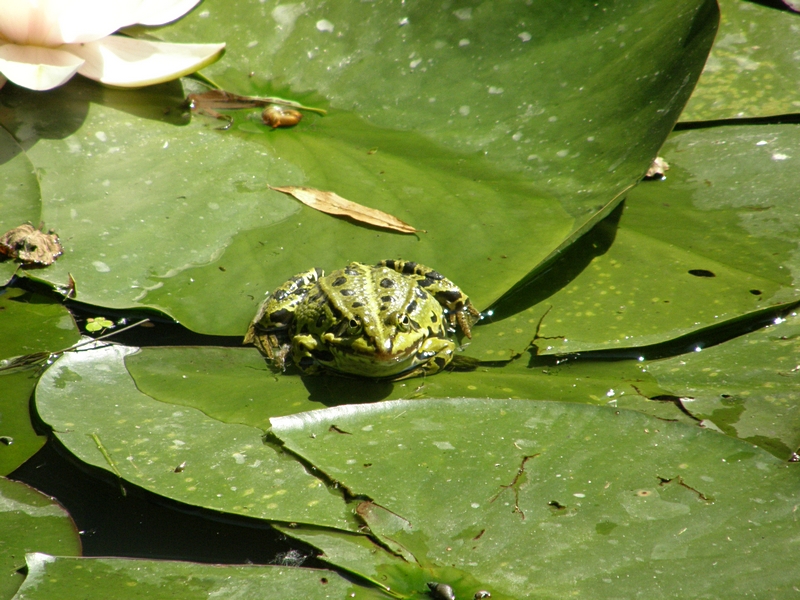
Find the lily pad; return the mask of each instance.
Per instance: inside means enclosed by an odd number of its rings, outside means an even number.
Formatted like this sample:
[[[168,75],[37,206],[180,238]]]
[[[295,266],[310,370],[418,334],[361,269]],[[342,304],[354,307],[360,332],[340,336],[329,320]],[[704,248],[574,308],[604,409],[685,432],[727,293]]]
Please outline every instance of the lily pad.
[[[53,302],[37,294],[27,293],[19,289],[0,289],[0,359],[5,359],[44,352],[56,352],[67,348],[77,342],[80,336],[76,325],[71,315],[62,304]]]
[[[793,457],[800,447],[800,328],[800,318],[796,313],[785,319],[778,319],[774,325],[701,352],[654,362],[648,366],[649,373],[656,378],[661,386],[677,396],[684,397],[686,405],[696,417],[705,419],[727,434],[743,439],[767,449],[780,458],[787,460]]]
[[[19,144],[7,130],[0,126],[0,183],[4,192],[0,198],[0,235],[9,230],[27,222],[37,224],[41,216],[41,198],[35,169]],[[11,260],[2,260],[0,264],[0,285],[5,285],[19,266]]]
[[[275,375],[255,348],[164,348],[144,348],[125,357],[125,366],[140,391],[161,402],[193,407],[213,418],[226,423],[238,423],[267,430],[271,417],[302,412],[319,408],[319,404],[311,401],[300,377]]]
[[[0,477],[0,529],[3,533],[0,545],[0,598],[7,599],[12,597],[25,578],[17,571],[25,567],[25,552],[38,551],[66,555],[81,555],[81,545],[79,535],[71,518],[57,502],[24,484]]]
[[[30,413],[30,399],[38,379],[37,368],[12,372],[0,373],[0,475],[8,475],[37,452],[46,443],[46,437],[38,435],[31,424]]]
[[[199,410],[159,402],[139,391],[125,368],[124,357],[136,349],[99,345],[94,349],[65,354],[46,371],[37,386],[36,407],[41,418],[54,429],[54,434],[65,447],[81,461],[107,471],[125,487],[126,481],[166,497],[191,505],[257,518],[318,523],[345,529],[355,527],[339,496],[297,462],[264,443],[262,430],[256,427],[225,423],[205,415]]]
[[[646,587],[665,597],[703,598],[722,589],[730,596],[786,594],[795,583],[793,568],[794,510],[800,500],[797,470],[758,448],[710,431],[650,418],[635,412],[560,403],[455,399],[422,401],[394,401],[371,405],[340,407],[274,419],[272,432],[290,448],[365,500],[357,509],[376,537],[414,564],[448,566],[468,572],[487,589],[517,597],[562,597],[577,593],[599,598],[632,597]],[[474,591],[453,582],[457,597],[470,597]]]
[[[482,360],[508,357],[525,349],[539,331],[536,345],[541,353],[552,354],[608,348],[635,348],[672,339],[800,298],[796,273],[800,272],[800,220],[795,209],[794,149],[800,141],[799,125],[735,126],[673,133],[660,152],[672,166],[665,181],[646,181],[629,192],[622,214],[611,216],[566,260],[540,279],[538,290],[535,286],[495,307],[500,321],[478,329],[466,353]]]
[[[37,435],[30,421],[30,398],[44,362],[50,353],[70,347],[80,338],[74,321],[64,306],[36,294],[27,293],[18,289],[0,289],[0,475],[7,475],[40,449],[45,441],[44,437]]]
[[[692,421],[674,402],[649,399],[668,394],[648,371],[648,363],[635,360],[614,361],[552,361],[521,358],[514,361],[479,364],[474,371],[441,373],[433,377],[395,382],[333,376],[301,377],[295,371],[275,375],[253,348],[144,348],[125,357],[125,364],[139,391],[159,401],[198,409],[208,416],[227,423],[238,423],[266,429],[271,418],[335,405],[368,403],[388,399],[443,398],[474,395],[500,399],[552,399],[633,409],[662,418]]]
[[[329,571],[271,566],[211,565],[172,561],[140,560],[112,558],[70,558],[50,556],[42,553],[33,553],[26,556],[29,575],[13,600],[42,600],[56,597],[66,600],[105,600],[109,598],[124,600],[142,599],[187,600],[226,598],[250,598],[263,597],[266,589],[269,596],[289,600],[335,598],[348,598],[375,599],[389,597],[376,590],[358,586]]]
[[[646,169],[679,114],[705,59],[718,20],[715,1],[685,0],[655,8],[642,0],[607,8],[574,3],[550,1],[531,7],[481,5],[424,10],[388,3],[268,5],[211,1],[184,19],[157,32],[161,37],[187,42],[229,37],[227,56],[208,73],[230,90],[251,95],[284,95],[329,109],[328,117],[309,116],[292,130],[273,130],[238,115],[230,131],[217,131],[201,117],[184,126],[173,84],[149,90],[98,92],[97,86],[77,79],[51,94],[36,94],[12,87],[4,92],[10,110],[0,113],[0,120],[20,141],[40,177],[43,219],[65,239],[65,254],[52,268],[35,273],[37,279],[62,286],[71,272],[77,283],[79,301],[115,308],[150,307],[163,311],[200,333],[242,334],[263,294],[297,272],[316,266],[332,270],[354,259],[369,262],[401,256],[431,265],[464,287],[478,306],[485,306],[527,277],[572,238],[611,210]],[[385,211],[429,233],[417,237],[383,233],[318,214],[268,189],[267,185],[309,185]],[[43,119],[43,106],[64,105]]]
[[[800,21],[798,15],[785,10],[777,10],[774,4],[736,0],[719,0],[721,15],[719,32],[701,77],[681,117],[681,121],[695,121],[740,118],[766,117],[799,112],[800,102],[797,98],[797,81],[800,76],[800,67],[797,60],[798,50],[790,41],[795,39]]]

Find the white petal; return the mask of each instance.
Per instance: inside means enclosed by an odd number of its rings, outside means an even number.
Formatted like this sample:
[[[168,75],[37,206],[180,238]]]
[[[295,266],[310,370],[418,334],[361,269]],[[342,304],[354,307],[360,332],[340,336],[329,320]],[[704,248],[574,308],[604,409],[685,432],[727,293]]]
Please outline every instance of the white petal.
[[[136,15],[136,22],[145,25],[161,25],[175,20],[187,13],[198,4],[201,0],[143,0],[143,1]]]
[[[66,43],[80,43],[98,40],[125,26],[135,23],[142,0],[0,0],[0,32],[7,40],[17,43],[53,47]]]
[[[70,79],[84,62],[81,58],[63,50],[33,46],[20,46],[13,44],[6,44],[0,47],[0,72],[9,80],[21,86],[35,90],[49,90],[62,84]]]
[[[99,41],[80,45],[68,46],[69,50],[86,61],[78,72],[87,77],[109,85],[123,87],[136,87],[165,82],[192,73],[216,60],[226,44],[176,44],[150,41],[118,36],[110,36]]]

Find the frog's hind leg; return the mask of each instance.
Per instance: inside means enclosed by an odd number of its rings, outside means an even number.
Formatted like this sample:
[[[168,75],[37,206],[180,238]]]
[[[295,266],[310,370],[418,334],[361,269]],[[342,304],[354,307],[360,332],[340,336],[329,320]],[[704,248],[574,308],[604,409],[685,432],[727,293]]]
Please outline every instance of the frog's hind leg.
[[[451,281],[436,271],[424,265],[412,261],[394,260],[385,260],[380,262],[378,266],[383,266],[412,277],[417,280],[418,285],[433,295],[440,304],[446,309],[451,328],[458,325],[467,337],[471,340],[471,328],[480,318],[480,313],[471,303],[468,297]]]

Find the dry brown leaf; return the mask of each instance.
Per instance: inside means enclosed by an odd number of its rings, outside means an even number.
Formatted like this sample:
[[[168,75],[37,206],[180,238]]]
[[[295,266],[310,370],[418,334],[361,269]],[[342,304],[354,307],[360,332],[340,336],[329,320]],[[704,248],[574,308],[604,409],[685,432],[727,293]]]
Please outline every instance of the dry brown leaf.
[[[20,260],[24,265],[43,266],[50,266],[63,253],[63,249],[56,234],[51,231],[46,233],[40,228],[35,228],[30,224],[24,224],[6,232],[0,238],[0,253],[10,258]]]
[[[425,230],[419,230],[389,214],[376,209],[370,208],[345,199],[332,192],[319,190],[312,188],[296,186],[275,187],[269,186],[273,190],[288,194],[310,207],[322,212],[329,214],[348,217],[360,222],[402,233],[410,233],[425,232]]]

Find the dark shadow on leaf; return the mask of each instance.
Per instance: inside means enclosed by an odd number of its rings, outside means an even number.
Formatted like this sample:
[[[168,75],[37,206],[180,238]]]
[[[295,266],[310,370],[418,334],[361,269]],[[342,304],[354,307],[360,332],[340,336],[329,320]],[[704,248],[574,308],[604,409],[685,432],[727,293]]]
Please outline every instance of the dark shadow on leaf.
[[[19,142],[24,150],[28,150],[40,139],[63,139],[75,133],[85,121],[91,103],[98,104],[141,118],[177,125],[186,125],[191,117],[184,106],[184,94],[181,82],[176,81],[140,88],[123,89],[106,87],[82,77],[75,77],[65,85],[49,91],[33,91],[8,83],[0,91],[0,122]],[[7,151],[3,149],[2,159],[7,160]]]
[[[502,297],[491,308],[493,317],[486,322],[502,320],[539,303],[565,287],[587,267],[594,258],[607,252],[614,241],[624,206],[623,201],[605,218],[563,251],[558,257],[530,280],[525,285]]]
[[[391,394],[394,385],[391,381],[371,380],[363,378],[353,378],[332,375],[302,376],[302,381],[309,393],[309,400],[323,404],[328,407],[346,404],[356,404],[377,402],[386,398]]]
[[[781,0],[744,0],[748,2],[777,10],[793,13],[794,12]]]

